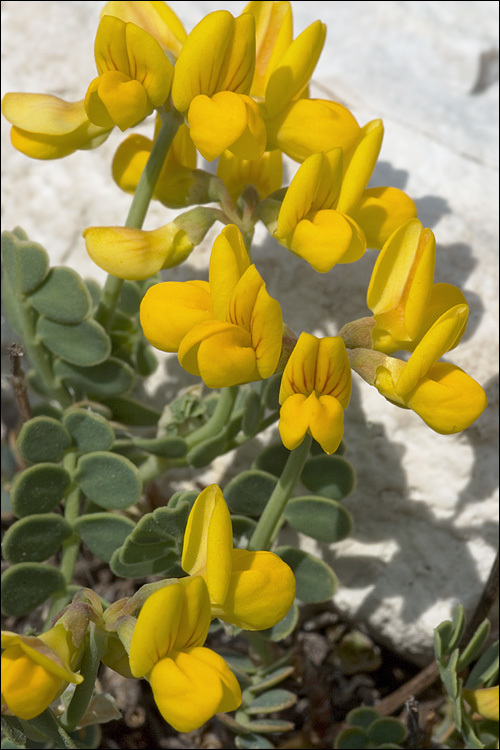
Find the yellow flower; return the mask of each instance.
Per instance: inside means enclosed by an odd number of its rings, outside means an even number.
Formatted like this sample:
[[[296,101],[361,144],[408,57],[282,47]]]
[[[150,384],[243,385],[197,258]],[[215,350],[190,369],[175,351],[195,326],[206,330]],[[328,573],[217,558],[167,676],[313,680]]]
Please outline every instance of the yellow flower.
[[[78,668],[82,652],[82,644],[75,645],[72,631],[65,628],[64,623],[60,622],[49,630],[37,637],[31,636],[22,636],[2,630],[1,643],[4,650],[1,656],[2,672],[2,702],[5,702],[12,713],[22,719],[32,719],[40,714],[62,693],[69,683],[78,684],[83,681],[83,677],[73,671]]]
[[[486,719],[499,722],[499,685],[488,688],[483,688],[472,690],[463,690],[463,697],[471,707],[475,711]]]
[[[134,677],[146,677],[151,685],[155,701],[163,717],[177,731],[188,732],[200,727],[216,713],[235,710],[241,703],[241,690],[235,677],[221,657],[211,650],[202,646],[207,636],[211,618],[209,597],[206,585],[201,577],[180,580],[160,589],[148,597],[141,610],[132,637],[130,651],[130,668]]]
[[[217,174],[223,181],[231,197],[235,201],[247,185],[252,185],[256,188],[261,200],[281,187],[282,175],[282,156],[280,151],[274,150],[265,152],[259,159],[251,161],[237,157],[229,151],[225,151],[219,158],[217,170]]]
[[[187,36],[182,24],[176,15],[166,3],[155,1],[125,1],[113,0],[106,3],[101,13],[101,17],[108,15],[114,16],[125,22],[131,22],[143,29],[158,42],[168,55],[175,59],[178,55]]]
[[[351,393],[351,375],[349,361],[344,343],[339,337],[327,337],[320,339],[307,333],[302,333],[286,365],[282,378],[279,399],[281,405],[279,427],[280,434],[284,445],[287,449],[292,450],[302,443],[306,433],[310,433],[327,454],[334,453],[340,444],[344,430],[343,419],[344,411],[348,405]]]
[[[451,434],[459,432],[471,425],[483,412],[487,404],[487,398],[481,386],[460,368],[452,364],[438,361],[443,354],[453,348],[461,337],[467,321],[468,309],[465,304],[458,304],[444,312],[431,326],[418,343],[408,362],[387,356],[382,353],[359,348],[348,353],[351,365],[366,381],[375,386],[386,399],[399,406],[412,409],[435,431],[442,434]]]
[[[11,130],[11,140],[14,147],[29,157],[44,160],[62,158],[79,149],[89,149],[96,148],[104,142],[110,133],[110,128],[97,126],[89,121],[85,109],[83,100],[76,102],[67,102],[55,96],[40,94],[16,93],[7,93],[2,100],[2,113],[13,126]]]
[[[194,181],[193,172],[196,167],[196,150],[190,137],[188,128],[185,124],[181,124],[169,149],[154,190],[153,197],[160,201],[163,205],[174,208],[188,205],[190,191]],[[118,148],[113,159],[112,170],[114,180],[122,190],[134,194],[155,142],[139,134],[132,134]],[[157,117],[155,139],[158,133],[161,122]]]
[[[442,314],[453,307],[467,304],[463,293],[455,286],[443,283],[433,284],[435,261],[435,240],[431,229],[424,229],[420,221],[413,219],[402,226],[389,237],[376,261],[367,294],[367,303],[372,312],[376,324],[372,332],[373,348],[389,354],[400,349],[412,351],[425,333]],[[466,317],[463,326],[452,348],[457,345],[465,330]]]
[[[141,304],[141,324],[145,335],[152,345],[159,349],[178,353],[180,365],[192,374],[200,376],[209,388],[219,388],[267,378],[275,372],[280,357],[283,332],[283,323],[279,303],[268,295],[264,282],[255,266],[251,265],[240,230],[234,225],[228,225],[214,242],[209,267],[209,281],[166,282],[152,286],[147,292]]]
[[[98,126],[110,128],[116,125],[123,131],[136,125],[153,112],[154,108],[162,106],[169,96],[173,74],[173,67],[157,41],[145,31],[133,23],[127,23],[114,16],[106,15],[100,21],[95,40],[95,59],[99,75],[90,84],[85,99],[85,107],[89,120]]]
[[[186,115],[192,139],[199,151],[207,160],[212,161],[228,149],[241,158],[253,160],[261,157],[265,150],[266,140],[265,126],[260,115],[258,105],[248,95],[253,78],[255,61],[255,32],[253,17],[247,13],[235,18],[228,11],[216,11],[204,17],[190,33],[182,48],[175,66],[172,88],[172,98],[176,109]]]
[[[163,268],[168,268],[182,263],[195,246],[184,230],[174,221],[157,229],[148,231],[134,228],[116,226],[87,228],[83,233],[85,239],[87,251],[94,262],[107,272],[121,279],[142,280],[149,278]]]
[[[336,148],[324,153],[313,154],[305,160],[298,170],[286,192],[277,217],[276,226],[268,225],[273,235],[280,243],[305,260],[316,270],[322,273],[328,272],[336,263],[349,263],[357,260],[364,254],[366,247],[365,229],[372,235],[384,235],[381,226],[382,220],[386,231],[394,229],[392,220],[375,212],[362,217],[362,223],[358,224],[353,217],[366,192],[365,188],[375,165],[383,138],[383,126],[381,120],[373,120],[361,130],[362,134],[350,159],[345,164],[342,148]],[[403,214],[409,219],[417,212],[413,203],[401,190],[387,189],[392,191],[384,194],[384,200],[390,204],[389,211],[394,207],[396,221],[400,221]]]
[[[295,595],[295,579],[289,566],[274,553],[263,551],[255,552],[233,548],[231,518],[221,490],[216,484],[206,488],[198,497],[191,511],[186,528],[181,562],[183,570],[191,576],[202,576],[208,588],[213,616],[246,630],[262,630],[273,626],[282,620],[292,605]]]

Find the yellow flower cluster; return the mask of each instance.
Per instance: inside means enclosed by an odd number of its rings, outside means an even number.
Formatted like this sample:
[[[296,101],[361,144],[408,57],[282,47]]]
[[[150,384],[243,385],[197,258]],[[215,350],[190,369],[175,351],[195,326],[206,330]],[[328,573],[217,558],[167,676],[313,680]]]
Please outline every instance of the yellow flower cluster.
[[[237,680],[222,657],[204,645],[212,618],[217,617],[244,630],[264,630],[280,622],[290,609],[295,596],[295,578],[289,566],[273,552],[233,549],[233,533],[229,510],[219,487],[213,484],[201,492],[191,510],[185,532],[181,566],[188,575],[184,578],[166,580],[145,587],[146,593],[139,592],[132,598],[117,601],[104,611],[95,592],[83,590],[54,626],[41,636],[21,636],[8,632],[2,632],[2,700],[10,713],[22,719],[31,719],[43,712],[65,689],[69,683],[80,684],[84,678],[76,672],[80,669],[88,623],[92,620],[105,636],[103,662],[127,677],[145,678],[150,682],[156,703],[165,719],[178,731],[188,732],[199,727],[216,713],[235,710],[241,704],[241,690]]]

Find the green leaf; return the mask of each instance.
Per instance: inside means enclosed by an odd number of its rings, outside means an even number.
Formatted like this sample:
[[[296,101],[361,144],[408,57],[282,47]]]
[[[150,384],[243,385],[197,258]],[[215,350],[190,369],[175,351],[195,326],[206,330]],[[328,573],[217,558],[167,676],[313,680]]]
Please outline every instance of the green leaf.
[[[135,355],[136,364],[138,373],[143,377],[147,377],[156,371],[158,364],[158,360],[149,343],[145,341],[139,341],[136,348]]]
[[[16,475],[11,491],[11,506],[14,514],[20,518],[33,514],[51,512],[63,499],[65,493],[70,485],[71,479],[67,471],[60,466],[48,463],[44,463],[29,468]]]
[[[225,451],[228,439],[228,432],[227,427],[224,427],[213,436],[200,443],[190,450],[187,456],[188,463],[195,468],[201,468],[206,466]]]
[[[285,448],[282,443],[277,443],[269,446],[257,456],[252,465],[252,468],[261,470],[271,474],[277,477],[281,476],[282,473],[291,452]]]
[[[125,578],[141,578],[152,575],[160,575],[172,577],[183,574],[177,563],[178,559],[178,555],[174,552],[170,550],[164,555],[151,560],[147,560],[135,563],[127,564],[122,561],[120,555],[121,550],[117,549],[112,556],[109,565],[111,571],[117,576]]]
[[[42,246],[35,242],[30,241],[24,233],[22,238],[18,230],[12,232],[3,232],[1,238],[2,257],[4,268],[15,288],[22,293],[29,293],[42,283],[49,270],[49,256]]]
[[[474,689],[494,678],[498,675],[499,665],[499,640],[492,643],[480,658],[471,671],[468,677],[466,684],[466,689]]]
[[[113,445],[115,438],[114,430],[105,418],[89,410],[76,408],[71,408],[65,412],[63,419],[63,424],[66,429],[73,439],[79,451],[86,453],[96,451],[106,451]]]
[[[254,721],[245,721],[244,726],[253,733],[282,733],[291,731],[295,728],[293,723],[288,721],[273,719],[262,719]]]
[[[185,502],[175,507],[161,507],[141,518],[130,535],[126,538],[121,551],[120,558],[126,565],[155,559],[163,556],[171,550],[180,556],[182,541],[189,513],[189,507]]]
[[[59,421],[51,417],[39,416],[31,419],[23,424],[17,440],[17,447],[21,456],[31,463],[58,462],[69,447],[71,443],[70,435]]]
[[[142,489],[142,485],[137,468],[125,457],[103,451],[97,451],[93,453],[87,453],[80,457],[74,478],[87,498],[99,506],[109,509],[121,509],[129,507],[139,500]]]
[[[84,282],[86,287],[90,294],[92,302],[92,307],[98,307],[101,297],[101,288],[99,284],[93,279],[85,279]]]
[[[135,376],[132,368],[120,360],[111,357],[104,362],[90,367],[81,367],[75,366],[61,360],[55,360],[53,367],[54,375],[60,378],[66,383],[90,395],[107,399],[105,403],[113,410],[113,405],[108,403],[109,397],[117,396],[130,390],[134,384]]]
[[[450,636],[446,648],[448,652],[453,651],[458,645],[465,629],[465,615],[463,606],[459,604],[454,611],[452,619]]]
[[[458,696],[458,681],[456,669],[458,658],[458,649],[455,649],[450,656],[448,664],[442,672],[442,680],[449,695],[453,700]]]
[[[241,735],[237,735],[235,739],[235,744],[238,750],[273,750],[275,747],[268,739],[259,734],[252,733]]]
[[[346,716],[346,720],[349,725],[361,728],[366,729],[376,720],[380,719],[381,715],[376,709],[369,707],[361,706],[350,711]]]
[[[449,653],[447,647],[452,631],[452,625],[451,621],[447,620],[439,624],[434,631],[434,648],[436,659],[438,662]]]
[[[281,373],[271,376],[267,381],[263,396],[263,400],[267,408],[273,410],[279,410],[279,393],[281,385]]]
[[[264,713],[271,713],[287,709],[294,705],[297,701],[297,696],[292,692],[282,689],[275,689],[263,693],[254,699],[250,705],[245,709],[249,715]]]
[[[109,513],[95,513],[81,516],[74,524],[74,528],[80,535],[84,543],[93,554],[100,559],[109,562],[115,550],[121,547],[127,537],[135,527],[134,522],[127,518]]]
[[[352,467],[343,457],[335,455],[328,456],[324,455],[310,458],[306,463],[302,472],[301,479],[302,483],[310,490],[319,495],[336,500],[339,500],[347,496],[353,490],[354,484],[354,473]]]
[[[1,728],[2,732],[9,740],[3,740],[1,746],[3,748],[24,748],[26,745],[26,737],[22,730],[19,720],[15,716],[2,715],[1,720]]]
[[[305,496],[290,499],[283,514],[285,518],[294,529],[322,542],[331,543],[340,541],[350,534],[352,526],[351,516],[343,506],[336,501],[318,496]]]
[[[31,515],[18,521],[9,528],[4,537],[3,544],[4,557],[12,563],[18,563],[30,561],[40,562],[45,560],[58,551],[64,540],[70,536],[72,532],[71,527],[63,517],[56,514],[49,513]]]
[[[39,319],[36,329],[37,334],[41,339],[45,347],[58,357],[71,364],[86,367],[94,366],[103,362],[111,354],[111,340],[102,326],[93,319],[88,319],[73,325],[66,325],[52,321],[45,317]]]
[[[269,499],[277,484],[277,478],[266,472],[258,470],[247,470],[242,472],[232,479],[224,489],[224,497],[232,513],[255,517],[260,517]]]
[[[200,493],[194,490],[182,490],[173,494],[170,499],[168,503],[168,508],[171,509],[176,508],[183,503],[187,503],[189,510],[190,511],[195,501]]]
[[[306,603],[316,603],[326,601],[332,598],[338,585],[338,580],[334,572],[325,562],[305,551],[288,546],[282,546],[274,550],[291,568],[295,575],[297,587],[296,597]]]
[[[488,637],[491,628],[489,620],[485,619],[479,626],[465,648],[461,652],[457,664],[457,672],[460,672],[468,666],[473,661],[477,658]]]
[[[266,674],[264,678],[260,679],[249,688],[253,693],[259,693],[277,685],[293,674],[295,668],[291,665],[280,667],[272,670]]]
[[[271,628],[259,632],[259,635],[273,642],[278,642],[291,634],[294,630],[298,622],[299,616],[299,609],[297,604],[294,601],[290,609],[283,619]]]
[[[114,420],[126,425],[135,426],[156,426],[161,416],[159,411],[136,400],[130,397],[116,396],[118,397],[106,398],[101,401],[108,406],[112,412]]]
[[[367,729],[368,739],[376,746],[384,743],[401,744],[406,738],[408,733],[404,724],[398,719],[391,717],[380,717],[373,722]]]
[[[4,271],[2,275],[2,307],[5,315],[12,328],[22,341],[24,334],[23,318],[21,306],[23,303],[16,293],[15,285],[11,280],[8,274]],[[26,311],[27,316],[34,317],[34,313],[30,311]]]
[[[46,600],[51,595],[64,587],[65,583],[62,573],[57,569],[45,564],[28,562],[16,564],[7,569],[2,576],[2,610],[6,615],[19,616],[27,615]]]
[[[140,286],[134,281],[127,280],[123,284],[117,306],[117,308],[127,315],[132,316],[138,314],[143,295]]]
[[[90,314],[92,307],[92,301],[89,291],[78,274],[70,268],[61,266],[52,268],[42,284],[29,296],[29,304],[40,314],[50,319],[61,323],[72,324],[80,323]]]
[[[241,426],[243,433],[248,436],[253,436],[256,432],[264,411],[264,406],[258,393],[254,390],[250,389],[246,397]]]
[[[370,747],[368,738],[365,731],[358,727],[349,727],[338,734],[335,740],[334,748],[337,750],[363,750]]]

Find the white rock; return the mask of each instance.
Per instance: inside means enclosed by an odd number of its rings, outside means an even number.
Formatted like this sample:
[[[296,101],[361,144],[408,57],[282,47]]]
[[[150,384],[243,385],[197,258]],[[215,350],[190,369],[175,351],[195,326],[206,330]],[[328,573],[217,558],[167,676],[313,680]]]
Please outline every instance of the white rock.
[[[418,202],[421,221],[435,231],[439,249],[435,278],[462,286],[471,307],[469,332],[449,359],[465,369],[485,387],[491,403],[481,419],[461,435],[445,437],[433,433],[412,413],[394,408],[357,377],[346,421],[347,455],[357,471],[357,487],[346,503],[354,518],[353,536],[328,550],[311,545],[331,563],[341,582],[334,603],[344,615],[367,626],[380,640],[423,665],[432,657],[432,631],[461,601],[469,612],[477,602],[495,554],[497,530],[497,410],[498,216],[498,3],[490,1],[470,3],[414,2],[322,2],[317,9],[328,26],[327,42],[313,80],[312,95],[346,102],[361,123],[382,116],[386,132],[381,157],[371,184],[391,184],[404,189]],[[130,201],[110,180],[110,160],[123,135],[115,131],[105,145],[93,152],[79,152],[59,162],[32,162],[9,147],[8,124],[3,120],[3,225],[7,230],[19,224],[48,250],[53,264],[68,263],[86,277],[105,278],[87,257],[81,232],[87,225],[123,224]],[[81,99],[95,73],[92,50],[101,2],[3,2],[3,42],[2,91],[50,92],[71,100]],[[337,268],[328,276],[318,275],[259,230],[256,263],[283,307],[284,317],[294,330],[332,335],[347,321],[366,314],[365,295],[375,256],[371,251],[357,264]],[[172,3],[189,30],[205,12],[221,7],[239,13],[244,3]],[[210,248],[209,240],[169,277],[181,280],[205,275]],[[317,17],[315,3],[294,3],[296,34]],[[240,455],[220,458],[201,481],[230,476]],[[182,371],[171,358],[167,363],[170,379],[161,392],[172,395]],[[167,222],[169,213],[156,204],[148,215],[146,229]]]

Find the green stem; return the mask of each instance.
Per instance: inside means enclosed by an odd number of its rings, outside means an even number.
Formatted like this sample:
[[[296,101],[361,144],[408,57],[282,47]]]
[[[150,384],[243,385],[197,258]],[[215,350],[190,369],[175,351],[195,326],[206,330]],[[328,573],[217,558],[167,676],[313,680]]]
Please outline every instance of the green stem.
[[[80,541],[80,535],[74,531],[63,543],[60,569],[65,581],[65,586],[54,594],[50,607],[46,622],[46,627],[50,627],[51,622],[54,617],[69,601],[71,597],[68,587],[72,582],[74,570],[77,560]],[[71,483],[69,491],[65,498],[64,509],[64,516],[66,521],[72,526],[79,516],[80,496],[80,489],[75,483]],[[64,457],[63,466],[71,476],[76,468],[76,456],[73,451]]]
[[[162,126],[155,141],[149,157],[136,189],[125,224],[126,227],[141,229],[157,182],[165,161],[168,152],[182,119],[178,112],[172,111],[162,113]],[[102,297],[96,315],[96,320],[108,329],[123,286],[124,280],[108,274],[102,293]]]
[[[191,449],[206,439],[216,435],[221,429],[227,425],[235,404],[239,390],[239,386],[230,386],[221,390],[218,402],[213,414],[205,424],[186,438],[190,450]]]
[[[257,524],[248,546],[249,550],[264,550],[269,549],[274,534],[281,521],[282,514],[294,488],[301,475],[304,464],[307,458],[312,441],[312,436],[306,435],[302,443],[290,453],[287,462],[276,486]]]

